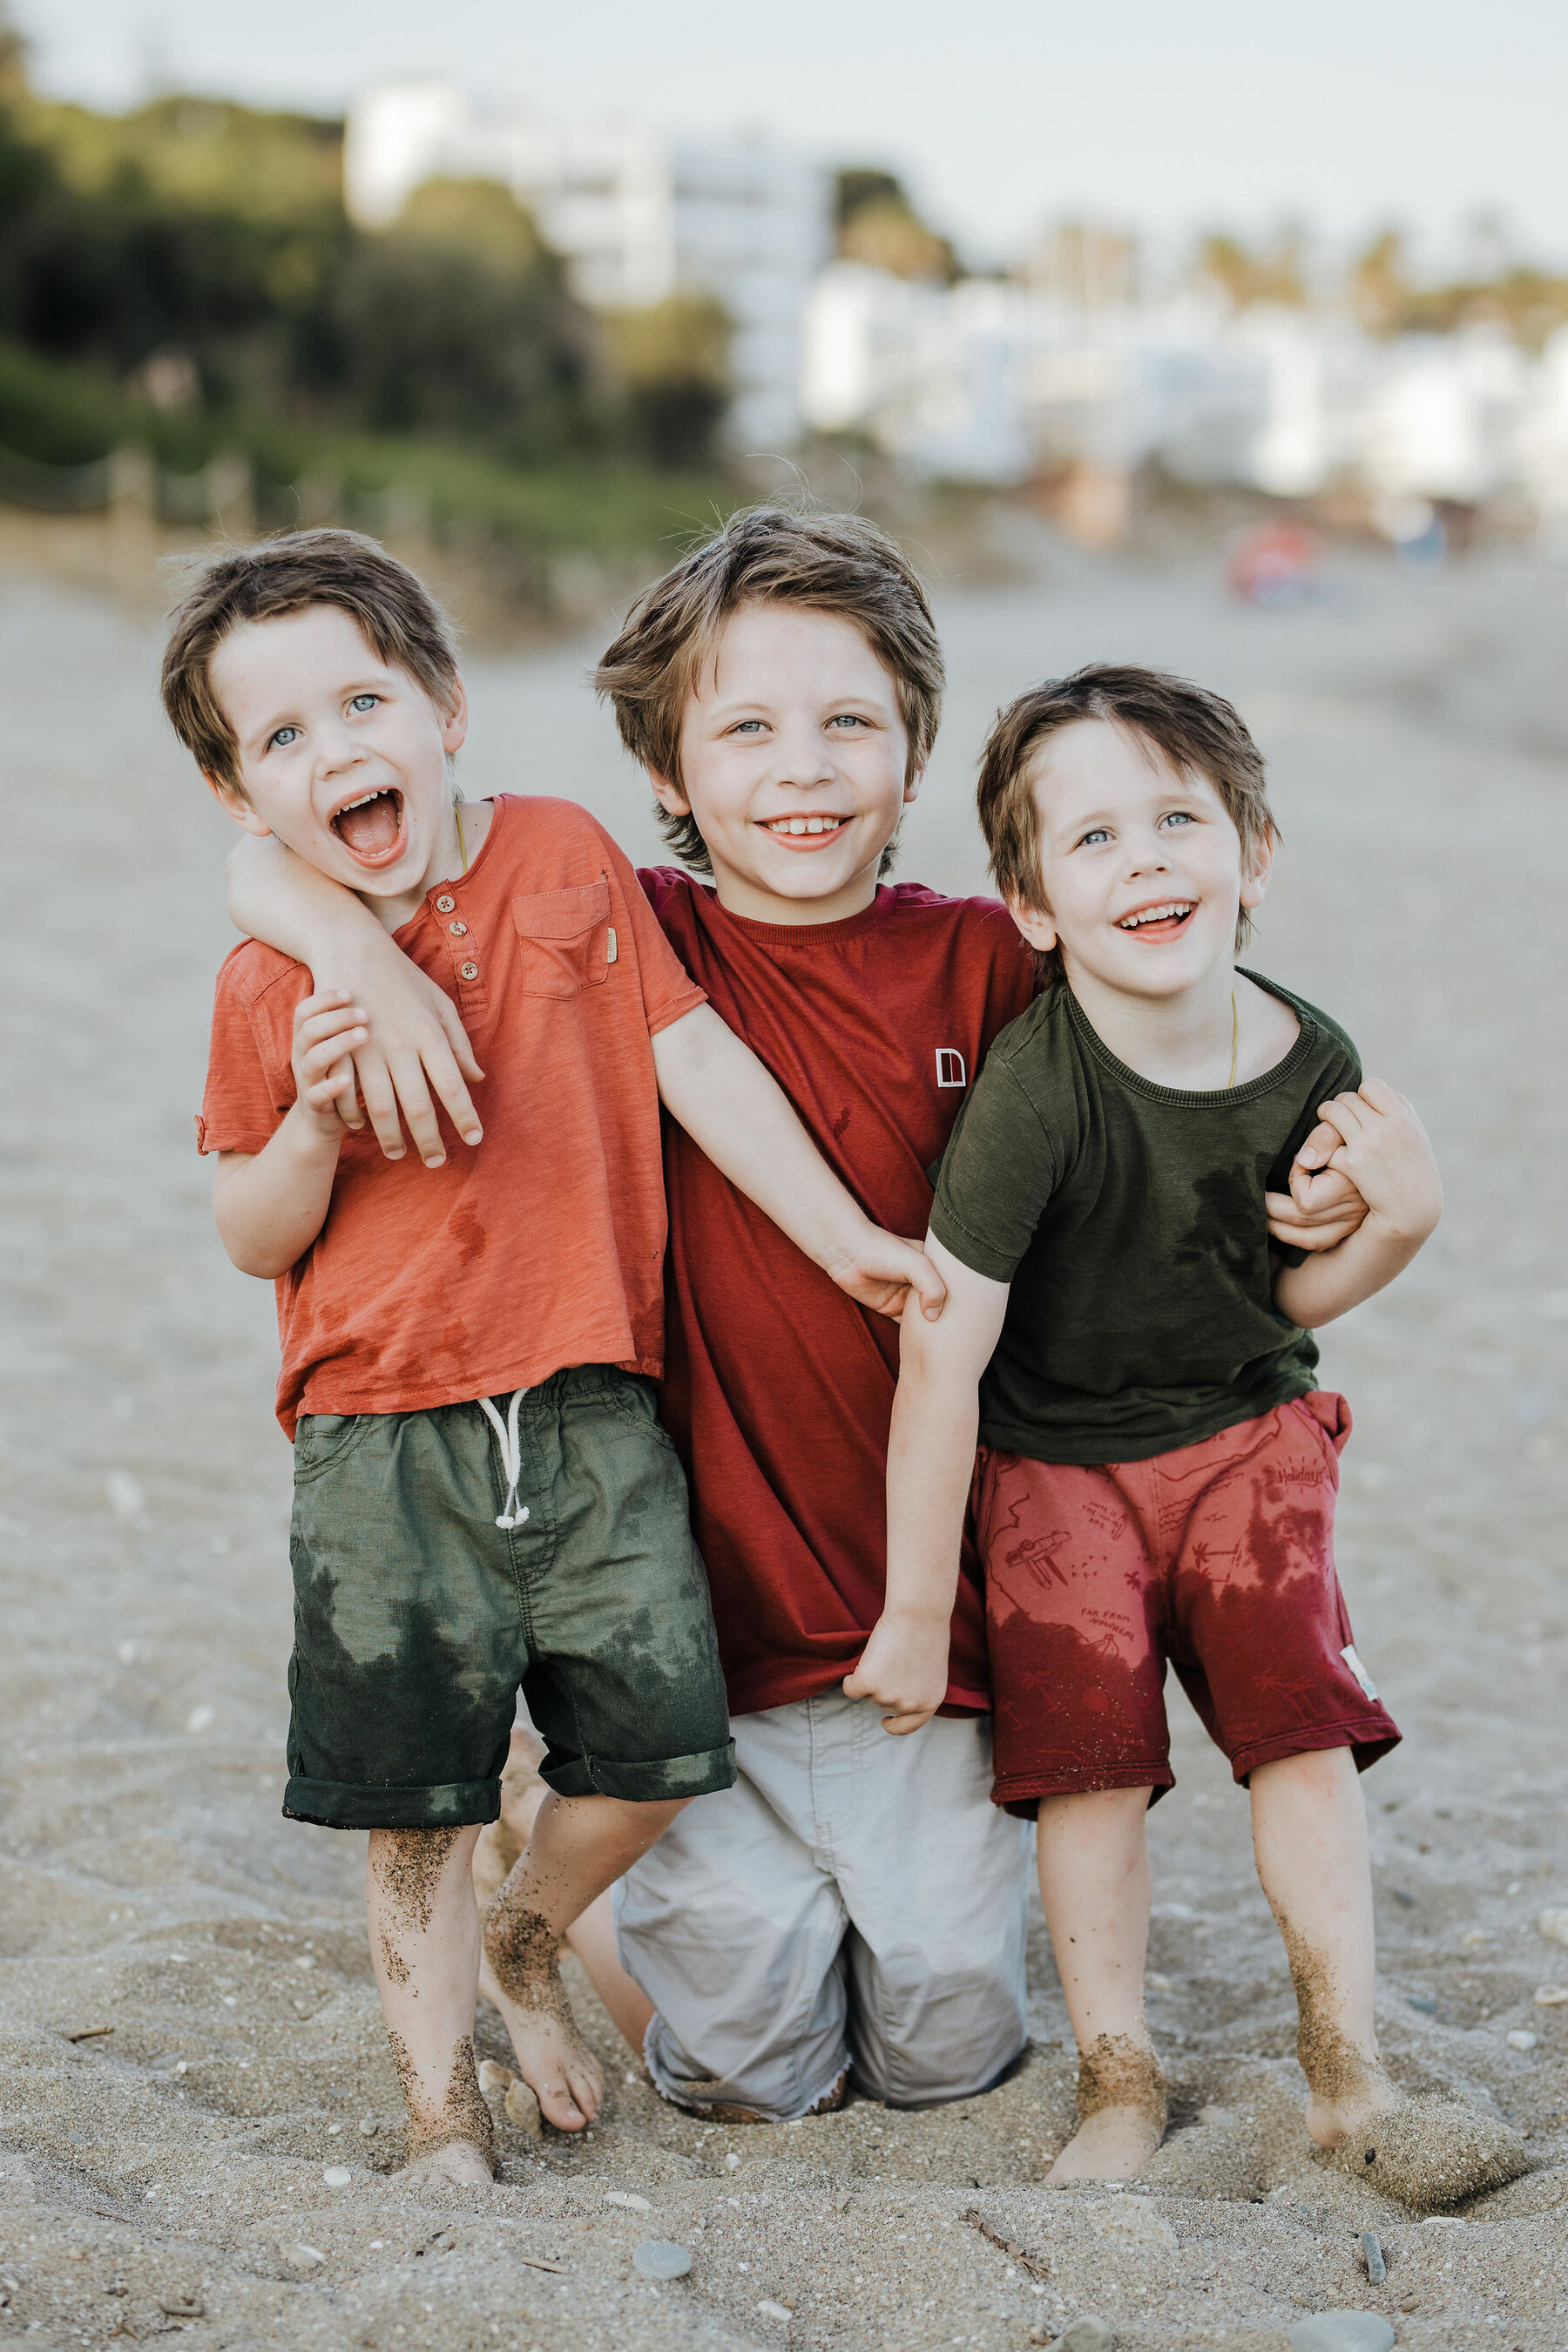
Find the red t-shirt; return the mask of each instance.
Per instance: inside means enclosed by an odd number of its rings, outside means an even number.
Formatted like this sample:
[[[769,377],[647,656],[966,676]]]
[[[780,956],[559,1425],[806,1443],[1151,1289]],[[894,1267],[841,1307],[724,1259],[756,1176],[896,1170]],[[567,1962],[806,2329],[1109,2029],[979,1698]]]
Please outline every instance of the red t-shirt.
[[[665,1216],[652,1036],[703,1002],[665,940],[622,852],[583,808],[555,798],[498,796],[488,835],[465,875],[431,887],[416,914],[395,934],[398,945],[455,999],[487,1078],[473,1090],[485,1137],[474,1150],[449,1137],[443,1167],[384,1160],[369,1124],[343,1140],[327,1218],[316,1240],[276,1286],[282,1355],[277,1413],[289,1436],[301,1412],[352,1414],[417,1411],[535,1385],[560,1368],[603,1361],[657,1378],[662,1369]],[[290,1047],[295,1008],[312,988],[306,967],[253,940],[233,951],[219,973],[198,1145],[203,1151],[261,1151],[295,1098]]]
[[[731,1706],[737,1714],[774,1706],[833,1687],[854,1664],[881,1609],[885,1585],[886,1451],[898,1369],[898,1326],[848,1300],[666,1119],[665,1162],[669,1223],[666,1377],[660,1413],[689,1466],[694,1527],[708,1568]],[[834,924],[776,927],[725,912],[711,890],[676,870],[653,869],[638,877],[688,972],[778,1080],[826,1160],[871,1217],[890,1231],[922,1238],[932,1198],[926,1171],[944,1149],[955,1114],[994,1036],[1033,1000],[1033,961],[1003,907],[992,900],[947,898],[914,884],[880,887],[870,909]],[[948,1704],[975,1708],[990,1704],[979,1566],[966,1545],[952,1630]]]

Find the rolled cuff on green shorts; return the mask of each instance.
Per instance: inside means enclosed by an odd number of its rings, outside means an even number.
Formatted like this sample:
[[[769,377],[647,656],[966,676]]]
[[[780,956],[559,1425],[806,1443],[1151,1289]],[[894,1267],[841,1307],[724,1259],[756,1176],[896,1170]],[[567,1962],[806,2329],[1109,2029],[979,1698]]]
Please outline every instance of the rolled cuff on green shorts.
[[[521,1523],[498,1528],[509,1488],[495,1429],[476,1402],[402,1414],[302,1417],[297,1436],[291,1552],[296,1607],[286,1816],[343,1829],[449,1827],[495,1819],[519,1688],[547,1748],[542,1775],[557,1792],[654,1802],[709,1793],[733,1784],[735,1767],[705,1571],[690,1534],[685,1478],[646,1381],[603,1365],[563,1370],[523,1397],[518,1419]]]

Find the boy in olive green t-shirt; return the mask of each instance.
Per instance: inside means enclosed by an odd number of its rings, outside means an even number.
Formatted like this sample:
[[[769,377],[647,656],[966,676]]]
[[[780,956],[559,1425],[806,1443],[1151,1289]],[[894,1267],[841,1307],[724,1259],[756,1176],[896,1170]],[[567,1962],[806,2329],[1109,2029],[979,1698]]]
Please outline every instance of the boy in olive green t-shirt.
[[[1342,1313],[1391,1281],[1438,1221],[1441,1188],[1424,1130],[1404,1098],[1362,1073],[1351,1041],[1314,1008],[1236,966],[1236,950],[1266,887],[1275,839],[1259,753],[1231,706],[1186,682],[1140,669],[1095,667],[1024,696],[997,719],[983,762],[978,805],[998,884],[1045,967],[1046,992],[996,1040],[942,1163],[928,1245],[950,1292],[941,1322],[905,1329],[889,1456],[888,1603],[847,1691],[881,1703],[890,1732],[916,1732],[940,1703],[961,1526],[980,1435],[976,1506],[995,1696],[995,1801],[1036,1816],[1042,1895],[1080,2057],[1078,2129],[1050,2179],[1130,2178],[1152,2156],[1165,2127],[1165,2088],[1142,2012],[1149,1899],[1145,1812],[1173,1780],[1162,1687],[1170,1663],[1250,1796],[1258,1870],[1284,1937],[1298,1995],[1310,2133],[1394,2193],[1415,2197],[1441,2141],[1446,2199],[1518,2169],[1518,2146],[1459,2107],[1402,2100],[1380,2063],[1373,2024],[1372,1895],[1358,1773],[1399,1738],[1355,1652],[1331,1554],[1338,1453],[1350,1429],[1343,1400],[1317,1390],[1311,1326]],[[1324,1161],[1354,1181],[1369,1209],[1358,1232],[1310,1260],[1270,1254],[1264,1194],[1287,1183],[1302,1198]],[[1330,1157],[1307,1140],[1321,1118],[1342,1139]]]

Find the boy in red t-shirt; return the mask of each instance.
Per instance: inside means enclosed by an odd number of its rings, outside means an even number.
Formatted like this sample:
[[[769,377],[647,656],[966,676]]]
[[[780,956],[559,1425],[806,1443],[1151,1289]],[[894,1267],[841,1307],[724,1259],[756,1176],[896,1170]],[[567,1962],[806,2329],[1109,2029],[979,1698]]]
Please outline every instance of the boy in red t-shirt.
[[[709,1572],[737,1745],[737,1787],[699,1801],[627,1876],[617,1900],[620,1951],[637,1985],[614,1980],[614,1955],[578,1927],[598,1983],[667,2096],[694,2109],[789,2118],[839,2098],[850,2069],[859,2088],[900,2105],[960,2097],[991,2084],[1024,2049],[1026,1851],[1020,1825],[994,1807],[983,1591],[972,1547],[958,1581],[945,1707],[922,1743],[887,1738],[852,1676],[883,1602],[886,1447],[899,1362],[893,1334],[836,1292],[673,1127],[667,1127],[668,1360],[660,1409],[692,1475],[694,1528]],[[1032,999],[1033,966],[1001,904],[882,881],[903,807],[916,796],[940,716],[942,658],[922,587],[894,542],[861,519],[760,509],[737,515],[642,596],[598,672],[628,748],[649,773],[672,847],[713,887],[669,868],[639,876],[686,970],[767,1065],[856,1198],[894,1233],[923,1232],[931,1197],[928,1172],[993,1039]],[[470,1063],[458,1025],[352,901],[308,873],[247,853],[236,861],[236,917],[353,986],[380,1050],[358,1054],[364,1103],[388,1146],[400,1149],[394,1086],[416,1137],[436,1132],[420,1065],[458,1121],[472,1115],[458,1070]],[[1302,1177],[1302,1207],[1279,1198],[1280,1233],[1324,1246],[1347,1228],[1327,1220],[1344,1190]]]
[[[162,681],[170,719],[235,822],[353,892],[410,958],[445,981],[495,1071],[460,1158],[392,1168],[345,1124],[364,1015],[286,956],[251,941],[221,971],[198,1147],[218,1155],[214,1213],[237,1266],[277,1282],[282,1361],[277,1410],[296,1447],[288,1815],[368,1832],[371,1952],[410,2117],[410,2161],[444,2180],[488,2180],[493,2151],[470,2038],[480,1953],[471,1860],[480,1825],[494,1819],[520,1684],[546,1741],[546,1800],[488,1949],[521,2063],[552,2120],[580,2124],[603,2085],[563,1997],[555,1957],[563,1930],[696,1796],[729,1788],[735,1776],[712,1619],[679,1465],[654,1414],[651,1383],[662,1371],[660,1101],[743,1190],[868,1305],[893,1307],[930,1273],[915,1246],[878,1232],[819,1159],[774,1080],[716,1015],[670,950],[624,857],[585,812],[560,800],[454,801],[447,769],[466,730],[465,694],[443,619],[413,573],[355,533],[315,530],[216,558],[175,613]]]

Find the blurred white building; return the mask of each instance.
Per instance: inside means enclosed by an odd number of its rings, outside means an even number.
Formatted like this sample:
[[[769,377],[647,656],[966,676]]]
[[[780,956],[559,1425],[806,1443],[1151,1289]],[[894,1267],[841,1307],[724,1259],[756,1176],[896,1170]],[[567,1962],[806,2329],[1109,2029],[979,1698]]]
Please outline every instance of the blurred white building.
[[[859,431],[924,474],[1004,485],[1064,467],[1129,473],[1152,457],[1195,485],[1252,487],[1280,497],[1310,496],[1337,481],[1359,481],[1391,511],[1416,501],[1478,502],[1520,488],[1568,530],[1568,329],[1536,360],[1494,328],[1376,342],[1342,315],[1304,307],[1261,305],[1234,315],[1220,296],[1177,292],[1141,303],[1125,291],[1105,303],[1074,301],[1015,281],[913,284],[858,265],[833,264],[819,278],[807,310],[803,398],[807,423],[820,431]]]
[[[678,291],[708,292],[722,303],[734,327],[731,359],[737,390],[727,427],[733,444],[748,451],[793,447],[801,431],[802,320],[808,292],[831,247],[830,187],[823,170],[758,138],[742,144],[668,138],[643,125],[563,126],[516,110],[480,110],[449,84],[388,85],[369,91],[350,111],[345,149],[345,196],[352,216],[369,228],[387,226],[417,185],[434,177],[486,177],[506,184],[530,209],[548,244],[566,259],[574,291],[595,308],[646,308]]]

